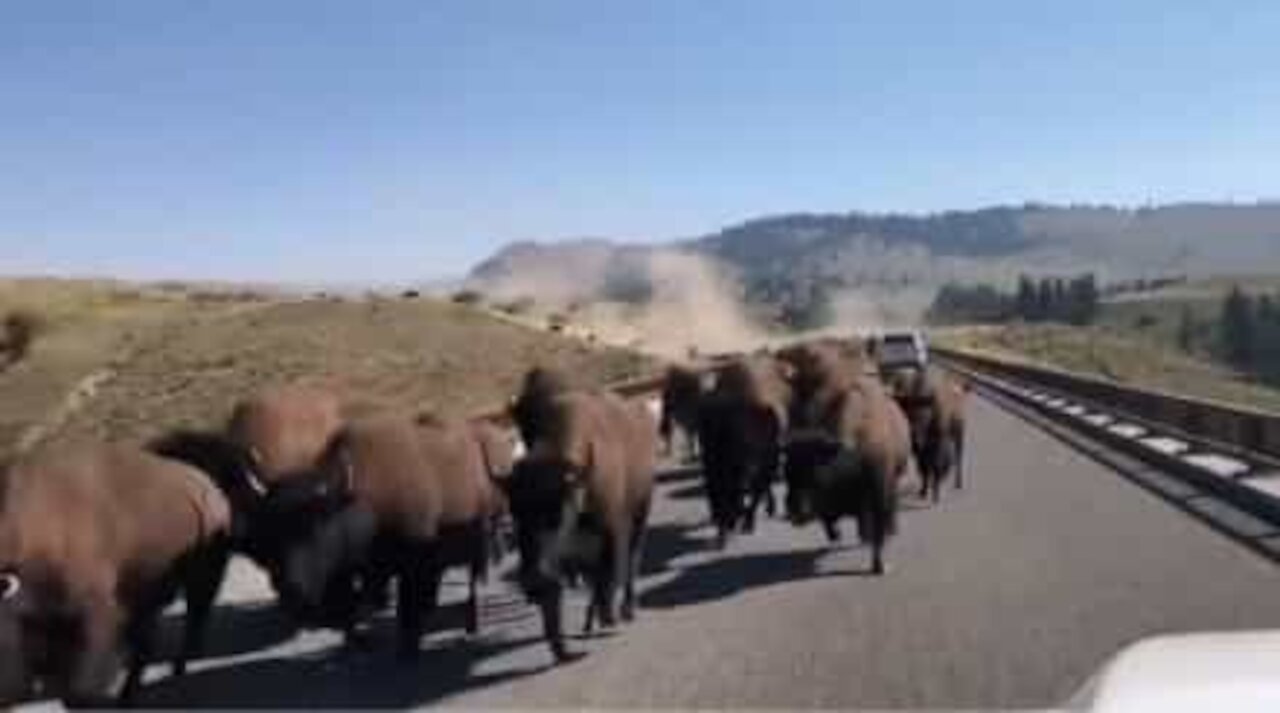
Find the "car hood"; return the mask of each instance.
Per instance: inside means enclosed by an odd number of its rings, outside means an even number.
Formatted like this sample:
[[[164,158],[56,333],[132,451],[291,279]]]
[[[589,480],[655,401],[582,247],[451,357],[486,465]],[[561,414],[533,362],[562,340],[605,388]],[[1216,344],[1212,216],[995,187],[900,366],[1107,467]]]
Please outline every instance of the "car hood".
[[[1132,644],[1114,656],[1080,688],[1067,704],[1068,709],[1093,713],[1172,713],[1210,711],[1243,713],[1280,711],[1280,630],[1238,631],[1156,636]]]

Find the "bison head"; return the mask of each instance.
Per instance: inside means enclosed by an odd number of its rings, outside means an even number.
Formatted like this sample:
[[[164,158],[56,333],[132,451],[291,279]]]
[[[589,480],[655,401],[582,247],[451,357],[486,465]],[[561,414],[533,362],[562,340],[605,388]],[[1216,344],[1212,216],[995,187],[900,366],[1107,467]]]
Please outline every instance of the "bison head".
[[[786,505],[788,517],[794,525],[803,525],[809,523],[817,516],[820,508],[819,495],[825,483],[829,482],[831,473],[840,466],[843,459],[852,455],[848,448],[835,439],[825,435],[815,434],[791,439],[787,445],[784,472],[787,485]]]
[[[42,567],[0,568],[0,707],[39,697],[60,697],[68,701],[99,702],[105,696],[116,676],[120,662],[115,649],[92,652],[87,649],[84,637],[86,617],[91,615],[53,572]]]
[[[30,691],[23,653],[19,607],[19,599],[22,594],[22,582],[17,572],[9,572],[0,573],[0,705],[12,704],[26,697]]]

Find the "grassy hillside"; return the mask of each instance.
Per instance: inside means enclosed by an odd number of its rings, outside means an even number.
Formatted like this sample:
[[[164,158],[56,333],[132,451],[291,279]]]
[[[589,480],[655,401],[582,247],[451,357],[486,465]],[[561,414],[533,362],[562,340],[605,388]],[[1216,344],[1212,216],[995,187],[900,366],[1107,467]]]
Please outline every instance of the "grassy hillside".
[[[1132,329],[1101,326],[1084,328],[1050,324],[1018,325],[941,330],[933,337],[938,343],[959,347],[980,349],[1007,357],[1023,359],[1083,373],[1103,376],[1121,382],[1204,398],[1276,411],[1280,411],[1280,391],[1247,380],[1227,369],[1205,360],[1188,355]]]
[[[174,424],[206,425],[220,422],[237,399],[259,386],[284,381],[322,381],[342,390],[355,413],[377,408],[430,409],[460,416],[499,402],[512,393],[525,369],[537,363],[568,368],[585,382],[600,383],[634,375],[648,368],[646,359],[617,349],[590,348],[579,342],[503,322],[466,307],[429,300],[306,300],[263,295],[195,293],[173,287],[163,291],[102,283],[23,281],[0,283],[0,312],[21,306],[41,311],[50,326],[29,357],[0,375],[0,451],[11,449],[20,439],[143,438]]]

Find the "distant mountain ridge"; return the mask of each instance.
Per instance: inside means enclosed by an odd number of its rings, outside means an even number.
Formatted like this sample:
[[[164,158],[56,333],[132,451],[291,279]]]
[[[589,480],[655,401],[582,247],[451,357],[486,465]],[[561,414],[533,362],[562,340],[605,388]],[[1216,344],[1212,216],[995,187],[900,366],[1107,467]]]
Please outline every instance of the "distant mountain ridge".
[[[1018,274],[1096,272],[1102,280],[1183,273],[1192,276],[1237,273],[1280,272],[1280,201],[1247,204],[1187,203],[1135,208],[1083,205],[1059,206],[1032,203],[920,215],[853,212],[841,214],[798,213],[754,218],[709,235],[657,245],[634,245],[597,238],[547,243],[527,241],[511,244],[475,268],[467,282],[473,286],[538,295],[549,285],[562,285],[577,295],[589,297],[614,273],[643,254],[674,249],[711,259],[734,276],[750,303],[783,304],[803,299],[817,287],[833,290],[857,290],[898,300],[903,289],[931,292],[948,281],[1010,284]]]

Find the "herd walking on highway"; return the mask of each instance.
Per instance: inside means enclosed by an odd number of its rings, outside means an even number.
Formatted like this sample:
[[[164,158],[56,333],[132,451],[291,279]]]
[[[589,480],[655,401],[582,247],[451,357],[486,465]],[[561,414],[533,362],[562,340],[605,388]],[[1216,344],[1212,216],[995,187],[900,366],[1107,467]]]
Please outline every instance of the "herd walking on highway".
[[[280,607],[302,626],[338,629],[350,643],[368,639],[372,617],[394,606],[397,657],[415,659],[436,603],[443,575],[450,568],[468,569],[467,632],[481,628],[480,592],[490,568],[513,556],[520,589],[540,613],[549,654],[559,663],[581,656],[567,646],[562,611],[566,587],[587,588],[586,631],[632,621],[658,463],[682,447],[700,463],[715,548],[752,532],[759,516],[782,517],[836,544],[848,519],[869,551],[869,574],[886,573],[886,544],[897,529],[899,493],[915,486],[924,502],[938,503],[948,487],[963,487],[966,382],[931,366],[879,369],[863,342],[827,339],[691,366],[671,366],[659,393],[632,396],[576,387],[568,376],[542,367],[529,371],[502,419],[459,420],[388,413],[345,420],[339,397],[322,389],[294,384],[272,386],[242,400],[219,431],[173,430],[143,446],[108,443],[34,452],[10,464],[0,479],[0,703],[56,697],[68,704],[131,704],[153,655],[160,614],[176,599],[185,603],[182,641],[171,666],[177,676],[203,651],[205,634],[230,557],[244,555],[267,573]]]

